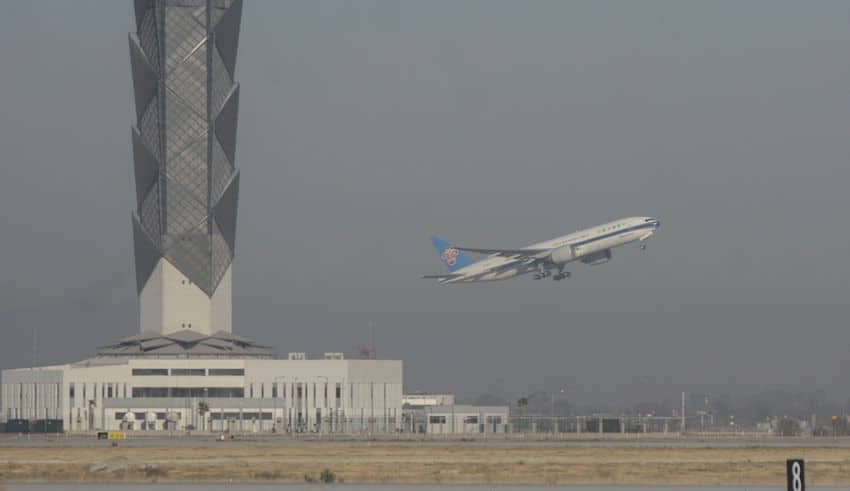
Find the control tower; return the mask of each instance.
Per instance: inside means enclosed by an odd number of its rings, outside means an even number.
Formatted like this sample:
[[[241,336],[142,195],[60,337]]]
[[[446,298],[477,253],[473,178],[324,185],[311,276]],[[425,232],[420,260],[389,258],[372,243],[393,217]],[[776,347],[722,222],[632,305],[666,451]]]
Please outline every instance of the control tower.
[[[95,357],[68,364],[0,370],[0,421],[16,431],[86,432],[124,429],[152,431],[250,431],[302,433],[396,433],[402,425],[402,362],[398,360],[348,359],[340,351],[317,356],[293,351],[283,360],[269,348],[232,332],[231,267],[234,256],[239,173],[234,165],[239,87],[233,80],[243,0],[134,0],[137,34],[130,34],[130,53],[136,115],[132,136],[137,205],[132,217],[137,285],[140,302],[140,333],[97,348]]]
[[[177,331],[190,330],[203,335],[231,332],[232,314],[231,266],[234,257],[239,175],[235,162],[239,86],[234,79],[243,0],[134,0],[137,33],[130,35],[129,42],[137,124],[131,129],[137,206],[132,216],[137,287],[140,303],[140,331],[144,334],[166,335]]]

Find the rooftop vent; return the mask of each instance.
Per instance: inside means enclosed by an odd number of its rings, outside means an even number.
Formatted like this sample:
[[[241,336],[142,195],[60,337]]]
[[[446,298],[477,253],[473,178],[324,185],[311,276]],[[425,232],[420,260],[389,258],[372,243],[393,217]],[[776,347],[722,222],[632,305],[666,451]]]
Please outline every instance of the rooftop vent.
[[[326,352],[323,357],[327,360],[343,360],[344,358],[344,354],[340,352]]]
[[[288,359],[291,360],[306,360],[306,354],[303,352],[289,352],[288,355]]]

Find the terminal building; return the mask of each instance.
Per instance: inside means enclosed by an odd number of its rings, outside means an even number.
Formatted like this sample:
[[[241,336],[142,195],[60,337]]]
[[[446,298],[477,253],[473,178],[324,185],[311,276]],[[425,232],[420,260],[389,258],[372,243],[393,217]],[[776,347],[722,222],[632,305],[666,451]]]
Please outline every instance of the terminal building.
[[[235,80],[236,55],[241,24],[243,0],[134,0],[136,32],[129,37],[136,120],[131,132],[137,206],[132,215],[136,279],[140,305],[139,334],[102,347],[89,360],[63,365],[4,370],[2,374],[2,413],[8,431],[86,431],[115,429],[150,430],[337,432],[396,431],[401,427],[402,363],[394,360],[348,359],[336,352],[310,358],[299,352],[280,358],[270,348],[232,333],[232,265],[235,249],[239,175],[235,162],[240,89]]]

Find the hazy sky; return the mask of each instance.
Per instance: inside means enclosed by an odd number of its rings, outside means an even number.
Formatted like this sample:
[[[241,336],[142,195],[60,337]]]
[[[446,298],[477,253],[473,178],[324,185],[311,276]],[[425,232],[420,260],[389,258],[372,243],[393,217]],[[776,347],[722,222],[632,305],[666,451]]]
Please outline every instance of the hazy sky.
[[[285,351],[358,351],[373,321],[379,356],[405,359],[406,390],[452,391],[466,397],[488,392],[506,397],[564,387],[575,402],[674,398],[680,390],[743,393],[768,388],[825,389],[838,401],[850,396],[850,343],[847,306],[850,271],[850,37],[850,2],[712,1],[384,1],[248,0],[244,10],[238,67],[242,89],[236,164],[242,169],[235,276],[234,331]],[[37,327],[38,364],[78,360],[139,329],[129,219],[134,204],[129,130],[133,115],[127,35],[132,17],[130,0],[43,0],[5,3],[0,21],[0,254],[0,367],[28,366],[32,360],[32,330]],[[443,271],[427,238],[432,232],[471,247],[516,247],[633,214],[659,216],[664,225],[644,253],[635,246],[615,250],[613,262],[597,267],[575,266],[572,279],[559,283],[522,278],[502,283],[444,286],[417,277]]]

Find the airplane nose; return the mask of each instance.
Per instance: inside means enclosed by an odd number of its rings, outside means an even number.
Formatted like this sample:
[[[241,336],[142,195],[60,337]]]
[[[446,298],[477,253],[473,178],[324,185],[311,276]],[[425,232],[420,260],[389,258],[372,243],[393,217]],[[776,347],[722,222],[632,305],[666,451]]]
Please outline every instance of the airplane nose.
[[[654,222],[655,230],[660,229],[660,224],[661,224],[660,220],[656,219]]]

